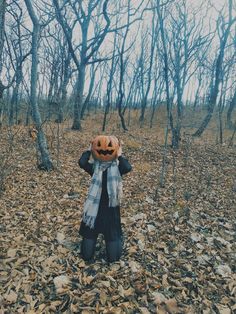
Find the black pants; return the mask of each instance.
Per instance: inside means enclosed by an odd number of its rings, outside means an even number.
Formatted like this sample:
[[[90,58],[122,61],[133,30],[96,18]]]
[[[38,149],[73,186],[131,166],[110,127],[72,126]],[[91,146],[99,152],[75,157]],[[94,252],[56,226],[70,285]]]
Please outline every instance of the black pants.
[[[119,260],[121,256],[122,252],[122,239],[116,239],[118,240],[111,241],[105,240],[107,258],[108,262],[114,262]],[[81,247],[81,254],[83,259],[87,261],[92,259],[94,255],[95,251],[96,244],[97,238],[89,239],[84,237],[82,240]]]

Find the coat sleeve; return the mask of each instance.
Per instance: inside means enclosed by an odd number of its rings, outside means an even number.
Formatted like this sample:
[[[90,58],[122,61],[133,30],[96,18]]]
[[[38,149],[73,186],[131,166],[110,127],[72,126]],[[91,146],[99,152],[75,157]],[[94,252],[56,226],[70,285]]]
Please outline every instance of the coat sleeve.
[[[119,170],[121,175],[123,175],[131,171],[132,169],[132,167],[127,159],[122,156],[121,156],[118,158],[119,162]]]
[[[89,160],[91,153],[90,151],[87,151],[83,152],[80,158],[78,164],[79,162],[79,166],[92,176],[93,174],[93,166],[90,162],[89,164]]]

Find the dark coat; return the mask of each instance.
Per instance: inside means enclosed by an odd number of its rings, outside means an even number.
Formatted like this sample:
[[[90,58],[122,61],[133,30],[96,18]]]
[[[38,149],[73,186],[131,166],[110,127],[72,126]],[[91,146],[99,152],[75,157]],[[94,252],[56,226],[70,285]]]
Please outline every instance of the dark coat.
[[[98,212],[95,223],[95,229],[90,229],[82,220],[81,224],[79,234],[86,238],[96,238],[99,233],[104,234],[105,239],[109,241],[113,241],[119,239],[122,235],[120,216],[120,207],[109,207],[109,199],[107,189],[107,170],[104,170],[102,178],[102,189],[100,202]],[[79,160],[79,166],[92,176],[94,171],[93,168],[93,164],[89,163],[89,159],[92,152],[88,151],[84,152]],[[127,159],[122,156],[118,157],[119,163],[118,167],[121,175],[124,175],[132,170],[131,166]]]

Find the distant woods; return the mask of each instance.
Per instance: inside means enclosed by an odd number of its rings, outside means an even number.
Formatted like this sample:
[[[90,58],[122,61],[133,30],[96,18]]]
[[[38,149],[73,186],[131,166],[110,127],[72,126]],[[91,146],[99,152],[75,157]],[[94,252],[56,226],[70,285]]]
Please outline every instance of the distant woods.
[[[213,1],[165,0],[120,1],[106,0],[90,0],[86,1],[70,0],[31,1],[25,0],[0,0],[0,124],[11,125],[21,123],[28,124],[31,119],[38,131],[39,143],[49,169],[52,161],[47,157],[46,140],[43,134],[42,125],[44,121],[51,120],[60,123],[67,119],[72,119],[71,129],[81,130],[81,121],[87,115],[99,111],[105,114],[100,128],[105,132],[110,111],[118,113],[123,130],[128,130],[132,111],[139,112],[139,126],[153,125],[153,117],[161,103],[166,106],[167,114],[166,125],[172,136],[172,147],[178,148],[183,126],[183,118],[186,108],[191,108],[193,117],[200,108],[205,108],[205,117],[195,127],[194,136],[201,136],[207,127],[215,110],[219,110],[219,120],[222,126],[222,114],[225,110],[227,128],[235,129],[233,114],[236,105],[235,98],[236,83],[235,52],[235,14],[236,6],[233,0],[223,0],[219,6],[213,6]]]

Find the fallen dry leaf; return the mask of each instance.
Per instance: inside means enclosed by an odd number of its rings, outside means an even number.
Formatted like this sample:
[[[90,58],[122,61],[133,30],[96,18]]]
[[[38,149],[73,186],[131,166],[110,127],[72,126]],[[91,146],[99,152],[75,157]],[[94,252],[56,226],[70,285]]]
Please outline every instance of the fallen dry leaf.
[[[11,289],[9,293],[4,295],[4,299],[11,304],[16,302],[18,297],[17,293],[12,290]]]
[[[21,126],[23,132],[17,133],[14,143],[14,172],[7,178],[5,191],[0,198],[0,240],[1,244],[0,281],[0,310],[11,313],[87,313],[91,314],[110,313],[206,314],[219,313],[228,314],[229,310],[233,313],[236,309],[234,305],[236,295],[234,227],[235,213],[235,194],[232,189],[235,179],[235,148],[221,147],[204,142],[208,136],[201,139],[194,139],[194,143],[189,146],[182,140],[178,151],[173,155],[172,149],[168,146],[166,158],[166,177],[165,187],[159,187],[163,156],[163,129],[159,125],[158,129],[140,129],[131,123],[131,131],[124,133],[117,130],[117,134],[124,142],[124,153],[133,165],[133,172],[123,177],[124,194],[121,212],[124,241],[123,253],[120,261],[109,265],[106,262],[106,250],[103,236],[99,236],[96,246],[95,259],[88,263],[81,259],[80,250],[81,238],[78,234],[84,202],[88,191],[90,177],[77,164],[78,158],[87,146],[88,138],[93,138],[100,126],[96,119],[90,126],[88,120],[81,134],[68,129],[68,121],[60,125],[60,168],[49,173],[39,171],[35,165],[36,160],[34,143],[25,142],[24,135],[26,128]],[[43,127],[52,142],[50,148],[53,158],[58,155],[52,131],[59,126],[47,121]],[[1,129],[0,144],[0,156],[7,143],[6,137],[7,131],[3,125]]]

